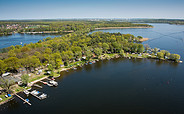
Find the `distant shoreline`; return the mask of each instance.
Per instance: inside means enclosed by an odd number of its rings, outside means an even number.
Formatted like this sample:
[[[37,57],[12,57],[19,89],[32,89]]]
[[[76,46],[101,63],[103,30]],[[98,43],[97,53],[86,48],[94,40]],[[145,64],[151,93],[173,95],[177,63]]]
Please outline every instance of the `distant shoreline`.
[[[102,27],[100,28],[95,28],[95,30],[99,30],[108,29],[122,29],[135,28],[154,28],[152,27]]]
[[[23,34],[41,34],[54,33],[62,33],[58,31],[43,31],[41,32],[20,32]],[[61,31],[64,33],[73,33],[75,31],[71,30],[69,31]]]

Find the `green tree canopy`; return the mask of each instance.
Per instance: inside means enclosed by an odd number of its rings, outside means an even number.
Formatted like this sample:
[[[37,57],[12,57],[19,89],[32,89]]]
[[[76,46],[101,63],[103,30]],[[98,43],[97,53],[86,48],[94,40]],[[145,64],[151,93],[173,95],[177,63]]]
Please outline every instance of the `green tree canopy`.
[[[98,48],[96,48],[94,49],[94,53],[95,53],[97,57],[101,55],[102,53],[102,49]]]
[[[27,85],[29,81],[29,75],[26,74],[21,76],[21,81],[22,79],[23,84]]]
[[[5,61],[0,60],[0,76],[6,71],[7,67],[7,65],[3,62]]]
[[[7,65],[7,67],[11,70],[18,70],[16,69],[20,67],[20,63],[18,58],[14,57],[10,57],[4,60],[4,61]]]

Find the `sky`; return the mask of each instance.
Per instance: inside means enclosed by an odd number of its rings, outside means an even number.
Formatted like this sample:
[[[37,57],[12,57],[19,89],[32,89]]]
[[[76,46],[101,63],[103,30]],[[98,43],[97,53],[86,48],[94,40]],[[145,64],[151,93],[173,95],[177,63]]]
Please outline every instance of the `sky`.
[[[77,18],[157,18],[178,19],[184,19],[184,0],[0,0],[0,20],[13,19],[56,19]]]

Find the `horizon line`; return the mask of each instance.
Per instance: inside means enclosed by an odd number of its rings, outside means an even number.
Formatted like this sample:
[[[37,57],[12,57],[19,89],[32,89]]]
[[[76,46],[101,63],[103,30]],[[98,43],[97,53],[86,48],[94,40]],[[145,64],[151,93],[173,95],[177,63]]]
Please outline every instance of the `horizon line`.
[[[110,19],[114,20],[119,19],[127,19],[125,20],[132,19],[167,19],[171,20],[169,19],[173,20],[171,19],[178,20],[184,20],[184,18],[122,18],[118,17],[120,18],[116,17],[109,18],[105,17],[95,17],[97,18],[91,17],[77,17],[79,18],[74,17],[72,18],[38,18],[40,19],[33,18],[29,18],[15,19],[17,18],[11,19],[0,19],[0,21],[15,20],[62,20],[67,19],[65,20],[79,19],[79,20],[82,19]]]

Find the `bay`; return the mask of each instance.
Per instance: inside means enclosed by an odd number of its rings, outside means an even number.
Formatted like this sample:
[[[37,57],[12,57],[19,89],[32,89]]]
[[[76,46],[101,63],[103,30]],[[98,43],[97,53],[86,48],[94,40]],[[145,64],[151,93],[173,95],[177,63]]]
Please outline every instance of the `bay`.
[[[28,44],[32,42],[32,43],[36,43],[40,40],[43,40],[45,38],[50,37],[52,38],[61,36],[62,35],[54,34],[22,34],[16,33],[11,35],[5,36],[0,36],[0,49],[3,48],[9,47],[13,45],[15,46],[16,45],[21,45]]]

